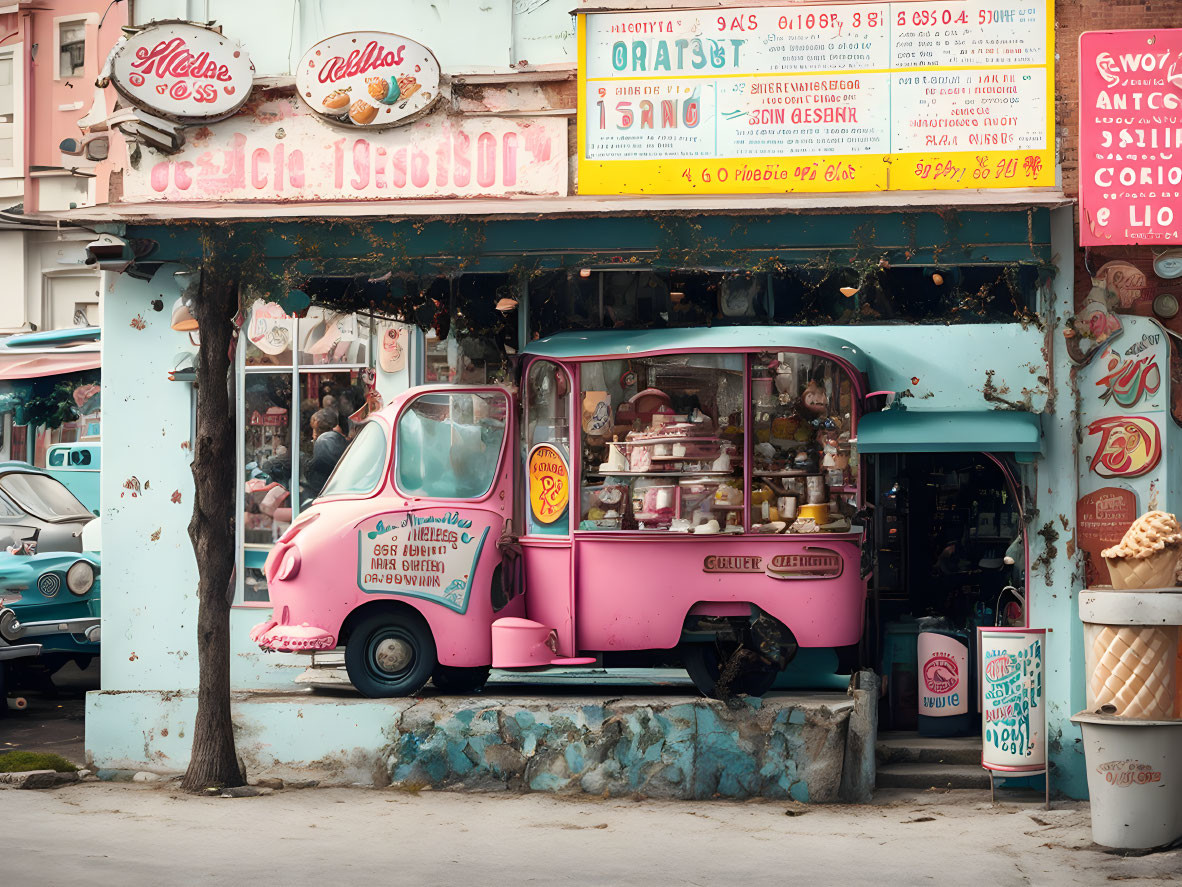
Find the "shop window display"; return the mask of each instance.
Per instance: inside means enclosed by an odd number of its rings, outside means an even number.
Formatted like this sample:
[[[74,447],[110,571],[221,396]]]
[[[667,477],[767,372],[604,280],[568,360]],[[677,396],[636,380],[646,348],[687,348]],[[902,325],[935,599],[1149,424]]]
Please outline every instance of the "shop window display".
[[[743,532],[743,455],[744,373],[742,357],[734,355],[677,355],[586,363],[581,366],[583,446],[580,530],[637,530],[707,534]]]
[[[241,430],[243,469],[241,537],[244,550],[243,572],[246,602],[267,601],[266,583],[261,568],[269,549],[288,526],[321,492],[350,440],[358,435],[368,402],[370,364],[373,353],[373,322],[368,318],[311,307],[302,317],[287,316],[279,305],[259,299],[253,302],[245,324],[241,360]]]

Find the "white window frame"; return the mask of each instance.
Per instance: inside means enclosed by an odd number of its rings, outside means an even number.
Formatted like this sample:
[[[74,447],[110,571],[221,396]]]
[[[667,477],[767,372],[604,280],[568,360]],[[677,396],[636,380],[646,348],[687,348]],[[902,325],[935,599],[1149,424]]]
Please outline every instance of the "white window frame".
[[[99,14],[91,13],[54,17],[53,22],[53,43],[55,80],[59,81],[77,79],[85,79],[85,65],[90,59],[93,52],[97,52],[97,47],[93,46],[90,30],[86,30],[92,25],[97,28],[99,21]],[[61,31],[62,25],[81,24],[84,28],[85,55],[84,68],[84,73],[67,75],[63,74],[61,66]]]
[[[73,314],[67,323],[54,316],[52,293],[52,281],[66,278],[91,280],[98,291],[94,303],[97,309],[101,302],[101,279],[94,271],[78,269],[61,269],[42,272],[40,329],[68,329],[73,327]],[[88,315],[89,325],[95,326],[99,325],[99,317],[92,318]]]
[[[13,113],[13,165],[9,167],[0,165],[0,178],[24,177],[24,142],[25,126],[24,89],[24,46],[18,43],[10,46],[0,47],[0,57],[12,56],[13,62],[13,88],[14,92]]]

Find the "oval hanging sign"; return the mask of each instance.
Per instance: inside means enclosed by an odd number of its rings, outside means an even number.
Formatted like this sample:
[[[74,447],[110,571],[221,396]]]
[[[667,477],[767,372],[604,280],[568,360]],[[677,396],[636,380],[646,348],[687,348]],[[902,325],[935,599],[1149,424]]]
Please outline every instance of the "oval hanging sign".
[[[186,22],[161,22],[151,24],[129,37],[117,47],[111,61],[111,83],[120,95],[137,107],[164,118],[179,122],[209,122],[231,116],[244,104],[251,91],[255,69],[247,52],[238,43],[207,27]]]
[[[440,67],[431,50],[413,40],[392,33],[364,31],[346,33],[328,38],[312,46],[303,56],[296,74],[297,93],[310,109],[332,124],[366,128],[382,128],[406,123],[427,113],[440,97]]]

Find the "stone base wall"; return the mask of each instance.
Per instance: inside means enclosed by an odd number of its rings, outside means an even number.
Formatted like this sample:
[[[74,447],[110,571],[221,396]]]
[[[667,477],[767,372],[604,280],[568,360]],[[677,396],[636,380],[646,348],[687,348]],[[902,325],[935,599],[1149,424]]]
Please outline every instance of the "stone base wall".
[[[876,695],[856,690],[854,694],[775,694],[733,705],[684,695],[604,697],[558,695],[523,698],[493,695],[382,701],[302,692],[236,694],[233,707],[238,752],[250,776],[344,784],[482,791],[529,791],[691,799],[759,797],[819,802],[867,800],[873,785],[873,729],[865,736],[866,708]],[[174,773],[187,766],[195,707],[194,694],[95,691],[88,696],[86,754],[93,769]]]

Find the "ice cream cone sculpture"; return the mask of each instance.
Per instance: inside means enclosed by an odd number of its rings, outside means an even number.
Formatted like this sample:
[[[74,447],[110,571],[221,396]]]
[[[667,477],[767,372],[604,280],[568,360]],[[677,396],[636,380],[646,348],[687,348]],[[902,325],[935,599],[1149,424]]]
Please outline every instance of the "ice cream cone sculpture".
[[[1093,641],[1093,659],[1095,663],[1089,687],[1095,709],[1112,706],[1118,716],[1147,719],[1167,719],[1175,717],[1175,710],[1177,635],[1172,629],[1143,626],[1103,626]]]
[[[1140,516],[1130,527],[1119,544],[1101,552],[1109,569],[1114,589],[1135,590],[1151,588],[1171,587],[1175,586],[1175,572],[1182,549],[1182,528],[1173,514],[1153,510]]]

